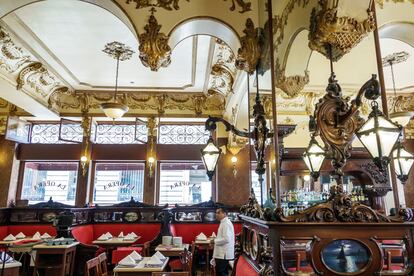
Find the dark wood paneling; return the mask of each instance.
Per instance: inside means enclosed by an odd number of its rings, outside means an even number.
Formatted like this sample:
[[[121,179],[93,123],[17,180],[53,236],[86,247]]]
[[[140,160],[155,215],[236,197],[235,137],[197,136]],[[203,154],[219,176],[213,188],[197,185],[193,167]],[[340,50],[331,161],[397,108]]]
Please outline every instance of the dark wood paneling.
[[[0,206],[3,207],[7,206],[8,202],[15,199],[15,196],[17,188],[17,181],[11,181],[12,175],[13,164],[13,160],[15,153],[15,142],[12,142],[5,139],[4,136],[0,136],[0,194],[2,195],[0,198]]]
[[[404,186],[404,190],[406,207],[413,208],[414,208],[414,169],[412,168],[410,172],[409,178]],[[414,139],[407,139],[404,144],[404,145],[409,152],[414,153]]]
[[[95,160],[146,160],[146,148],[147,148],[146,144],[130,144],[120,145],[98,144],[94,144],[92,147],[92,159]]]
[[[19,144],[18,149],[17,155],[17,159],[22,160],[79,160],[81,156],[82,148],[82,144]]]
[[[201,160],[201,149],[205,147],[205,145],[171,145],[157,144],[157,157],[159,161],[166,160],[189,161],[196,161]]]

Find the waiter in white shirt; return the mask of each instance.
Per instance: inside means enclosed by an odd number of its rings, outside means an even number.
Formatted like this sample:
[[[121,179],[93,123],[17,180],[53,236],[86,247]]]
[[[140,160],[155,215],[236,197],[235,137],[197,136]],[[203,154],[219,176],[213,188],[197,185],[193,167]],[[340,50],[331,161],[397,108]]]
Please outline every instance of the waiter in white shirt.
[[[227,213],[221,208],[216,209],[216,218],[220,223],[217,236],[214,240],[214,244],[213,261],[216,268],[216,276],[228,276],[228,261],[234,259],[234,251],[235,241],[234,228],[232,223],[227,216]]]

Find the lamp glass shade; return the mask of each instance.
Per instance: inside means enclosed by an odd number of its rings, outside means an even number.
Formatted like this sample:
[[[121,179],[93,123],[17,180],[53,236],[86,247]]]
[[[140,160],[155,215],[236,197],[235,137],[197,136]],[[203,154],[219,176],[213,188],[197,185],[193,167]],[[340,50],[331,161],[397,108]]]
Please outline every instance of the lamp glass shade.
[[[213,175],[221,153],[221,149],[216,146],[213,142],[213,138],[210,138],[205,148],[201,150],[202,160],[209,176],[211,179],[210,174],[211,176]]]
[[[407,126],[409,122],[414,115],[414,112],[410,112],[406,111],[408,112],[395,112],[390,114],[389,117],[391,121],[396,123],[403,127]]]
[[[369,152],[373,158],[378,158],[389,157],[393,148],[399,137],[401,131],[399,126],[393,123],[387,119],[381,114],[381,115],[370,117],[366,123],[357,131],[357,136],[361,142],[366,148]]]
[[[405,179],[409,176],[410,170],[414,162],[414,155],[409,152],[405,149],[401,143],[400,144],[399,142],[392,153],[392,158],[393,160],[396,173],[399,179]]]
[[[325,158],[325,151],[320,147],[316,141],[316,140],[312,139],[309,146],[306,150],[303,156],[304,161],[308,168],[311,173],[318,173],[320,170],[322,165]]]
[[[113,102],[115,103],[104,103],[100,106],[102,110],[105,114],[108,117],[114,120],[123,117],[125,113],[129,110],[128,106]]]

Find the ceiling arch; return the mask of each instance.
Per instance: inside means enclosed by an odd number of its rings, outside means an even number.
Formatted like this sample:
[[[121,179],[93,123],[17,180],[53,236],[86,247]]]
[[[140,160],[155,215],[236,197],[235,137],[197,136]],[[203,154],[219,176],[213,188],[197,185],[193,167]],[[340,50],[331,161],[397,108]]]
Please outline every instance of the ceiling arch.
[[[379,34],[381,38],[387,38],[399,40],[408,44],[414,47],[414,22],[391,22],[381,26],[379,30]]]
[[[115,1],[109,0],[75,0],[98,6],[110,12],[114,15],[129,28],[132,33],[137,37],[137,32],[135,28],[130,19],[123,9]],[[49,0],[2,0],[0,7],[0,19],[13,12],[23,7],[39,2],[47,1]]]
[[[205,35],[212,36],[221,40],[224,42],[232,49],[233,53],[237,53],[237,50],[240,46],[240,41],[239,37],[237,33],[231,26],[224,22],[216,18],[208,17],[195,17],[193,18],[189,18],[183,21],[178,24],[170,31],[169,36],[169,46],[173,49],[183,40],[189,37],[197,35]]]

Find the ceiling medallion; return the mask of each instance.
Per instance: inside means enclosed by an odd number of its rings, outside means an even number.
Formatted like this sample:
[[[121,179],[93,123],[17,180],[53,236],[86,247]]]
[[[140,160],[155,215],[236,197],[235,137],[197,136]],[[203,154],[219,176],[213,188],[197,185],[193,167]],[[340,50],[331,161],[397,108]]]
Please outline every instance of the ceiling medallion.
[[[113,102],[109,102],[103,103],[100,106],[105,115],[113,120],[121,118],[129,110],[128,106],[118,102],[116,98],[117,96],[118,83],[119,63],[121,61],[129,60],[134,52],[129,47],[122,43],[115,41],[105,45],[103,52],[107,54],[111,57],[116,59],[117,63],[116,68],[116,78],[114,96]]]
[[[244,36],[240,40],[241,46],[238,50],[237,58],[235,64],[237,69],[247,71],[250,75],[255,71],[261,55],[260,36],[260,29],[255,27],[253,22],[249,17],[246,21],[245,29],[243,30]]]
[[[332,48],[332,57],[333,61],[337,61],[359,43],[367,34],[375,29],[375,20],[372,11],[368,9],[367,12],[368,17],[364,21],[360,22],[353,18],[348,16],[340,17],[337,16],[338,8],[337,4],[329,7],[327,0],[323,0],[319,2],[319,9],[314,8],[312,12],[310,25],[309,38],[309,47],[313,50],[317,51],[329,59],[329,44]]]
[[[139,56],[144,66],[149,67],[153,71],[157,71],[161,67],[167,67],[171,62],[171,49],[168,43],[169,37],[163,33],[160,33],[161,25],[158,24],[157,20],[153,14],[155,10],[153,8],[148,23],[144,26],[145,32],[139,35],[139,48],[140,54]]]

